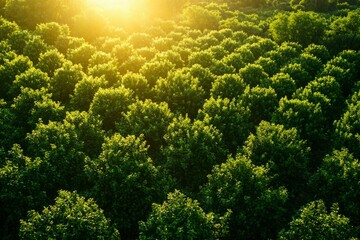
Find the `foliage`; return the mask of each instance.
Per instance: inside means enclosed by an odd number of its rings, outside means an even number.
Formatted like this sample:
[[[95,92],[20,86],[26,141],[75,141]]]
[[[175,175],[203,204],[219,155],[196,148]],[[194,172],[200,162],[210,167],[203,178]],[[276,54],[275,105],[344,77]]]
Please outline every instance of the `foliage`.
[[[318,200],[309,203],[302,208],[300,212],[298,217],[293,220],[290,224],[290,228],[281,232],[280,231],[279,240],[304,239],[332,239],[336,240],[345,239],[355,239],[355,231],[349,222],[348,218],[340,214],[339,213],[339,208],[337,204],[334,204],[329,212],[326,208],[325,204],[322,200]]]
[[[358,225],[360,221],[359,214],[360,210],[360,206],[357,200],[359,197],[357,191],[348,191],[348,189],[358,189],[359,179],[360,163],[346,148],[339,150],[335,150],[330,154],[325,157],[322,164],[316,173],[310,178],[310,185],[313,191],[316,191],[317,196],[322,199],[327,203],[332,203],[337,202],[341,208],[341,212],[351,219],[352,224]]]
[[[171,72],[166,79],[162,78],[158,81],[154,88],[155,98],[160,101],[164,101],[168,103],[170,109],[174,112],[183,114],[187,114],[191,117],[194,117],[203,104],[205,92],[201,87],[197,78],[193,78],[189,73],[185,74],[178,71],[176,72]]]
[[[290,98],[297,88],[294,80],[289,74],[280,72],[272,76],[269,80],[269,82],[264,84],[265,86],[268,85],[275,90],[275,91],[277,95],[278,99],[280,99],[284,97]]]
[[[148,99],[144,101],[137,101],[129,106],[128,112],[124,114],[123,120],[118,123],[117,128],[119,131],[125,135],[133,135],[138,136],[142,135],[146,141],[149,145],[151,150],[156,153],[164,143],[164,139],[163,138],[166,132],[168,126],[173,119],[174,115],[168,107],[167,103],[163,102],[159,103],[152,102],[152,101]]]
[[[162,173],[153,165],[152,160],[148,157],[146,144],[143,140],[132,135],[125,137],[115,133],[112,137],[106,138],[102,147],[102,151],[98,158],[93,160],[87,161],[86,169],[89,179],[94,185],[91,194],[108,216],[117,224],[125,239],[136,236],[137,230],[137,223],[141,220],[145,220],[144,218],[151,210],[151,204],[162,200],[171,185],[171,181],[167,180],[167,175]]]
[[[49,89],[50,85],[50,80],[47,74],[43,72],[40,70],[33,68],[31,68],[27,70],[27,71],[16,76],[16,78],[13,82],[9,92],[14,97],[19,95],[22,87],[23,88],[38,89],[44,88],[45,89]]]
[[[89,202],[80,196],[93,197],[103,209],[107,220],[116,223],[124,239],[237,239],[290,239],[295,228],[286,225],[300,217],[294,213],[305,204],[320,198],[329,205],[337,203],[352,225],[359,226],[357,165],[360,158],[359,144],[360,60],[360,0],[218,0],[214,1],[178,0],[87,1],[53,0],[0,0],[0,206],[0,240],[19,239],[20,218],[28,225],[33,220],[25,218],[28,211],[43,219],[45,206],[55,207],[54,199],[62,189],[85,205]],[[42,222],[42,230],[61,232],[62,225]],[[330,224],[319,223],[319,229],[332,229],[336,240],[338,228]],[[321,238],[306,232],[301,238]],[[37,238],[63,238],[45,235]],[[340,225],[344,216],[337,214]],[[95,233],[88,238],[98,238]],[[174,190],[174,186],[186,195]],[[98,229],[94,223],[90,229]],[[333,214],[326,211],[322,216]]]
[[[223,146],[222,135],[214,126],[210,125],[203,121],[197,120],[193,122],[188,118],[179,117],[179,118],[173,120],[168,127],[164,137],[165,143],[161,151],[165,158],[164,167],[177,180],[178,186],[186,190],[196,191],[202,183],[206,182],[206,176],[211,170],[213,165],[221,163],[225,160],[227,152]]]
[[[49,94],[47,90],[43,88],[40,89],[22,88],[20,93],[13,101],[11,105],[11,109],[15,116],[15,125],[18,129],[24,133],[27,133],[34,129],[38,122],[42,122],[46,123],[51,120],[56,121],[62,119],[64,115],[64,108],[59,103],[55,102],[51,99],[51,94]]]
[[[50,45],[55,45],[55,43],[59,37],[60,36],[67,36],[70,34],[70,30],[68,26],[66,25],[60,25],[59,23],[55,22],[49,22],[47,23],[42,23],[37,25],[35,30],[35,34],[40,35],[45,42],[46,43]]]
[[[8,91],[12,88],[12,84],[16,77],[22,73],[23,73],[30,69],[33,65],[33,64],[29,58],[21,55],[17,56],[13,59],[6,59],[4,63],[0,66],[0,95],[7,100],[7,99],[11,99],[11,97]]]
[[[90,106],[89,112],[94,116],[99,115],[103,121],[103,125],[104,129],[109,130],[115,128],[115,123],[121,120],[122,116],[127,110],[129,105],[134,102],[133,93],[132,91],[123,87],[108,89],[99,89],[95,94]]]
[[[256,167],[250,160],[243,156],[238,155],[234,158],[230,157],[225,163],[214,167],[211,175],[208,175],[208,181],[201,190],[203,204],[205,209],[221,215],[224,214],[230,210],[231,212],[229,223],[229,237],[225,239],[267,239],[275,237],[277,231],[281,226],[284,219],[284,205],[287,199],[287,193],[285,189],[279,188],[274,189],[270,187],[270,178],[268,175],[268,170],[264,167]],[[257,231],[257,229],[262,229],[262,231]]]
[[[218,129],[222,134],[224,143],[230,151],[232,153],[236,152],[237,148],[241,146],[244,142],[254,127],[251,121],[251,113],[248,107],[245,107],[242,102],[235,99],[230,100],[226,98],[225,99],[219,98],[215,99],[211,98],[205,102],[203,107],[199,114],[198,118],[202,119],[207,121]]]
[[[219,76],[216,78],[212,85],[212,87],[210,91],[213,98],[227,98],[229,99],[238,98],[242,95],[245,90],[245,86],[246,86],[244,81],[239,75],[235,74],[224,74],[226,75]]]
[[[335,131],[335,137],[334,142],[336,147],[345,147],[349,149],[355,156],[358,160],[360,157],[360,152],[358,147],[360,138],[359,131],[359,114],[360,102],[356,101],[357,102],[349,102],[347,110],[343,113],[339,120],[334,121]]]
[[[243,78],[245,83],[250,86],[253,87],[258,86],[263,82],[267,80],[268,76],[260,65],[254,64],[249,64],[244,67],[245,68],[240,69],[239,73],[242,78]]]
[[[80,65],[74,65],[69,62],[67,62],[63,64],[61,68],[59,68],[55,71],[51,81],[52,81],[52,89],[54,99],[60,101],[65,104],[69,102],[71,94],[75,94],[75,90],[77,83],[81,81],[84,77],[85,74],[84,74]],[[86,95],[85,95],[81,97],[86,97]]]
[[[183,13],[183,17],[185,22],[185,24],[194,29],[198,29],[202,30],[207,29],[217,29],[219,25],[220,18],[219,13],[215,11],[209,10],[200,6],[193,5],[184,9]]]
[[[150,86],[154,86],[160,78],[166,78],[171,70],[174,69],[175,65],[169,61],[168,60],[164,60],[162,61],[156,61],[152,62],[152,61],[146,63],[140,68],[139,73],[143,75],[147,80],[150,85]]]
[[[310,149],[305,141],[300,138],[295,128],[285,129],[283,125],[272,124],[268,122],[262,121],[256,129],[256,133],[249,136],[244,146],[243,152],[255,165],[262,165],[269,169],[269,173],[272,177],[272,185],[277,187],[284,186],[289,190],[290,197],[295,198],[300,198],[297,194],[299,189],[303,189],[309,174]]]
[[[51,50],[49,50],[44,53],[40,53],[39,60],[36,66],[38,68],[42,71],[46,73],[49,77],[53,77],[57,69],[61,68],[66,62],[65,56],[55,49]]]
[[[325,29],[325,19],[318,14],[311,12],[298,11],[296,12],[292,12],[288,15],[283,14],[281,13],[277,15],[275,20],[272,22],[270,24],[269,30],[273,37],[275,41],[279,42],[290,41],[298,42],[304,46],[306,46],[312,43],[318,43],[324,35]]]
[[[75,83],[75,87],[73,91],[71,87],[69,90],[74,92],[73,93],[70,97],[70,104],[72,108],[77,110],[84,111],[88,111],[93,100],[94,96],[98,91],[100,88],[104,87],[108,84],[107,83],[103,77],[99,78],[95,78],[90,76],[87,76],[76,83],[77,79],[75,77],[74,79],[70,78],[68,79],[75,81],[72,83],[68,83],[69,87]],[[68,96],[66,92],[64,96]]]
[[[82,150],[84,149],[84,142],[79,139],[73,125],[65,120],[63,123],[59,122],[50,122],[46,124],[42,123],[37,124],[35,129],[26,137],[26,152],[29,156],[34,158],[37,157],[41,158],[47,165],[47,170],[50,177],[51,175],[51,183],[58,187],[52,191],[60,189],[83,189],[86,180],[83,172],[86,156]]]
[[[20,233],[20,239],[58,238],[63,239],[120,239],[120,235],[118,231],[112,227],[110,221],[106,219],[102,211],[92,199],[86,200],[75,192],[59,191],[59,195],[55,200],[55,204],[45,208],[41,213],[34,211],[29,211],[28,215],[26,220],[21,220]]]
[[[206,214],[197,201],[187,197],[179,191],[172,192],[174,193],[169,193],[167,200],[162,205],[158,204],[153,205],[151,213],[146,221],[147,222],[140,222],[140,240],[165,239],[187,239],[191,240],[196,239],[206,239],[213,240],[218,239],[226,234],[227,228],[226,223],[227,215],[222,218],[218,219],[215,218],[214,214],[210,213]]]
[[[249,109],[251,113],[251,117],[250,119],[254,125],[259,124],[261,120],[265,120],[269,121],[272,115],[277,108],[278,104],[277,96],[273,88],[264,88],[256,86],[257,87],[251,88],[247,87],[245,90],[243,95],[241,96],[242,104]]]
[[[301,138],[308,140],[312,148],[315,147],[318,151],[322,149],[327,143],[323,142],[326,138],[325,119],[323,113],[319,104],[312,103],[307,100],[291,99],[284,98],[280,100],[278,109],[274,112],[272,120],[276,123],[283,125],[287,128],[295,127],[298,131]]]
[[[2,163],[0,169],[0,187],[1,191],[0,198],[0,204],[5,207],[0,209],[0,224],[1,222],[0,235],[5,239],[13,239],[18,236],[19,232],[20,219],[25,218],[28,210],[33,209],[40,209],[44,204],[48,204],[51,186],[49,186],[49,175],[47,175],[45,166],[42,160],[38,158],[32,159],[24,155],[23,151],[19,145],[14,145],[7,153],[7,158]]]

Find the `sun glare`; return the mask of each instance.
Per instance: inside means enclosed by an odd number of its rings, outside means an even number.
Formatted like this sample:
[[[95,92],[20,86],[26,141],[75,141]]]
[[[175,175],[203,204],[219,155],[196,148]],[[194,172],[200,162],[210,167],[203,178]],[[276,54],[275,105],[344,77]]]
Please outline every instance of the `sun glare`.
[[[128,11],[131,9],[132,5],[132,0],[88,0],[88,3],[92,6],[96,8],[98,8],[106,10],[117,10]]]

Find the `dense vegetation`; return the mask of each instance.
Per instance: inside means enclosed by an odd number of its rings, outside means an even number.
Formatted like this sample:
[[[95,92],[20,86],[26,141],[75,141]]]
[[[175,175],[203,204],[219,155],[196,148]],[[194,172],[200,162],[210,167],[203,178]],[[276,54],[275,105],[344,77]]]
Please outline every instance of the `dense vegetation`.
[[[0,239],[197,239],[244,239],[248,240],[275,239],[324,239],[331,240],[360,239],[360,7],[360,0],[222,0],[212,1],[138,0],[126,11],[112,12],[108,9],[92,8],[86,1],[54,0],[0,0]]]

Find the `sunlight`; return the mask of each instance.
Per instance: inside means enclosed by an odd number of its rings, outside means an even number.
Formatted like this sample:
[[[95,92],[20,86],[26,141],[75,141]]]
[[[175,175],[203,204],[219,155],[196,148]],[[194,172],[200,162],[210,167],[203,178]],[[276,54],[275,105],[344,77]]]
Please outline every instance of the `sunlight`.
[[[132,0],[88,0],[88,4],[91,6],[105,10],[114,10],[129,11],[132,7]]]

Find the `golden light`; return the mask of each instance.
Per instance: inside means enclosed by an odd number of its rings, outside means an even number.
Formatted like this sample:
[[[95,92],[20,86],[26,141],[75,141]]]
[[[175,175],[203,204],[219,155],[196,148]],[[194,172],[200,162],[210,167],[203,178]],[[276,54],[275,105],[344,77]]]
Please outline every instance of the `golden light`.
[[[134,2],[131,0],[88,0],[88,4],[93,7],[99,9],[101,9],[107,11],[111,11],[118,10],[126,12],[126,11],[130,11],[133,6],[132,2]]]

